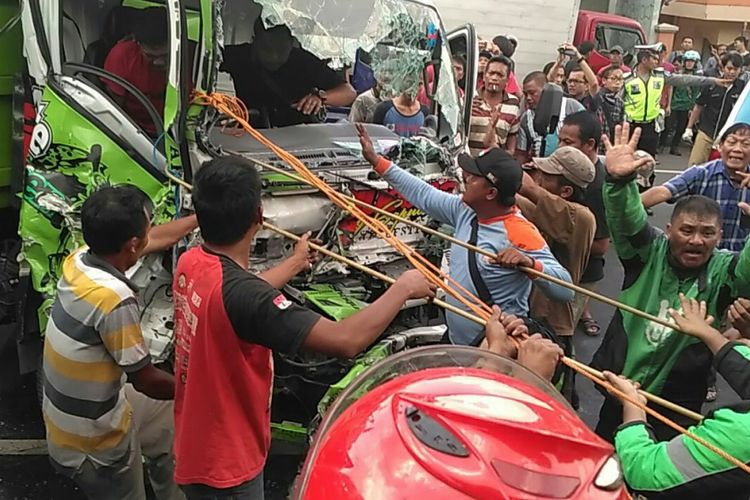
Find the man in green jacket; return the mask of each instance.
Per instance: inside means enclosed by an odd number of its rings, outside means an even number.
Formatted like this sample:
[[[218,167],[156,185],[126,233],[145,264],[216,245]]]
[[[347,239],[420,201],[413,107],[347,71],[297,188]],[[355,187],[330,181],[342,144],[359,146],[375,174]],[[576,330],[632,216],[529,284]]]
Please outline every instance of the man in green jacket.
[[[670,308],[679,308],[679,293],[706,302],[710,316],[720,318],[735,296],[750,296],[750,247],[747,243],[740,254],[715,249],[721,238],[721,212],[717,202],[702,196],[688,196],[677,202],[665,233],[650,225],[635,182],[636,170],[644,163],[633,156],[640,133],[638,128],[628,141],[629,124],[616,128],[614,147],[609,143],[606,160],[607,176],[603,192],[603,199],[612,240],[625,271],[621,302],[666,320]],[[613,317],[605,337],[592,362],[593,367],[618,373],[641,384],[644,389],[699,413],[704,400],[711,363],[711,353],[699,340],[626,312],[618,310]],[[597,434],[610,441],[621,422],[621,406],[616,399],[607,398],[601,408]],[[669,439],[675,436],[674,430],[654,421],[654,429],[658,439]],[[693,423],[681,416],[665,412],[668,416],[684,426]]]
[[[750,497],[750,475],[717,454],[687,436],[679,436],[665,443],[655,440],[644,411],[623,398],[623,422],[615,436],[615,445],[627,484],[633,490],[646,496],[651,500],[672,498],[680,500],[714,498],[746,500]],[[713,353],[714,365],[717,370],[744,401],[715,410],[697,425],[690,427],[689,431],[746,464],[750,463],[750,363],[750,347],[744,343],[730,341],[711,326],[712,318],[706,318],[706,303],[681,297],[682,311],[670,310],[670,314],[683,332],[698,339]],[[629,400],[645,403],[645,398],[639,395],[634,384],[607,371],[604,377]]]

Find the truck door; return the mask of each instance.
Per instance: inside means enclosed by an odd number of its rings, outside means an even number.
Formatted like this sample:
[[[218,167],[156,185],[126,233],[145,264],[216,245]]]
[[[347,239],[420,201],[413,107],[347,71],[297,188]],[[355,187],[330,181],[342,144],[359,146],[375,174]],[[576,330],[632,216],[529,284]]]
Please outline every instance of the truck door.
[[[88,194],[102,184],[134,183],[155,201],[155,218],[162,222],[174,213],[174,192],[167,186],[165,177],[167,133],[165,123],[171,124],[179,118],[180,42],[180,0],[155,3],[166,9],[168,22],[164,27],[169,46],[169,67],[164,94],[173,107],[158,111],[153,104],[154,97],[147,97],[133,84],[104,69],[104,62],[111,48],[128,35],[144,10],[122,5],[121,0],[25,0],[23,4],[22,20],[29,71],[37,86],[35,101],[37,113],[23,179],[24,186],[20,211],[19,233],[24,242],[23,259],[33,289],[41,295],[37,329],[42,331],[46,322],[46,311],[54,292],[61,262],[70,251],[81,243],[75,221],[77,209]],[[142,105],[143,115],[137,123],[126,109],[128,102]],[[124,95],[120,101],[112,91],[111,82],[122,88]]]
[[[468,137],[470,128],[471,114],[471,103],[476,91],[477,81],[478,55],[478,39],[473,24],[467,24],[450,32],[446,35],[449,45],[450,51],[452,56],[461,56],[466,62],[464,73],[463,121],[464,123],[465,136]]]

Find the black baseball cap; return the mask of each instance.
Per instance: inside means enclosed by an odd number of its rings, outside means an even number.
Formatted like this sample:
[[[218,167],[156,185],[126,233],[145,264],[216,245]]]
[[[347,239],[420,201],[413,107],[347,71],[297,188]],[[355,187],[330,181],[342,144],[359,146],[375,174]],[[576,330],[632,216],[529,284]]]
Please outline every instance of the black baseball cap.
[[[476,158],[464,153],[458,157],[459,166],[468,173],[486,178],[498,191],[500,199],[514,196],[520,189],[523,178],[523,171],[519,162],[506,151],[498,148],[490,148],[479,153]]]

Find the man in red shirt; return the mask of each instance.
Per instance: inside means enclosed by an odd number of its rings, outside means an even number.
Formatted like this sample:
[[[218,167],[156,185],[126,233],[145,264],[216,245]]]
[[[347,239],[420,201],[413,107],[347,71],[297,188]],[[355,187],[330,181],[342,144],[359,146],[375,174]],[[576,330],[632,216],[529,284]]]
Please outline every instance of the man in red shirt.
[[[110,51],[105,61],[104,69],[132,84],[148,98],[161,118],[163,115],[164,103],[167,81],[167,70],[169,58],[169,46],[167,36],[167,17],[165,8],[155,7],[146,9],[139,13],[140,22],[135,26],[133,37],[121,40]],[[103,80],[113,98],[145,132],[152,136],[156,135],[156,125],[143,104],[122,86],[110,80]]]
[[[407,299],[434,297],[435,290],[418,271],[407,271],[374,303],[339,323],[331,321],[288,300],[278,289],[295,275],[310,266],[306,251],[259,276],[247,272],[252,242],[263,221],[260,176],[251,163],[239,157],[223,157],[204,164],[196,175],[192,198],[205,244],[188,251],[179,258],[173,285],[175,309],[176,357],[175,368],[175,478],[190,499],[220,498],[263,498],[263,470],[270,443],[270,410],[273,369],[272,350],[289,354],[303,348],[343,358],[354,357],[374,342],[398,313]]]

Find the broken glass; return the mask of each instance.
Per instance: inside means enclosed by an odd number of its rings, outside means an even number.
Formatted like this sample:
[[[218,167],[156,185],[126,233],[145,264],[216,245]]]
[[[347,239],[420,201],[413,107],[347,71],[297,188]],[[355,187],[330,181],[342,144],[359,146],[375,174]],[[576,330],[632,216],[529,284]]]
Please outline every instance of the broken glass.
[[[441,136],[454,136],[461,126],[461,105],[452,68],[450,54],[437,10],[426,2],[410,0],[226,0],[219,7],[223,13],[217,27],[220,44],[252,43],[254,22],[260,16],[265,26],[286,25],[301,47],[326,60],[336,69],[355,63],[358,48],[371,55],[373,71],[378,79],[382,79],[386,92],[393,95],[404,93],[416,94],[425,73],[426,66],[434,58],[433,68],[438,68],[437,86],[434,90],[434,100],[440,104],[441,124],[450,130],[441,130]]]

